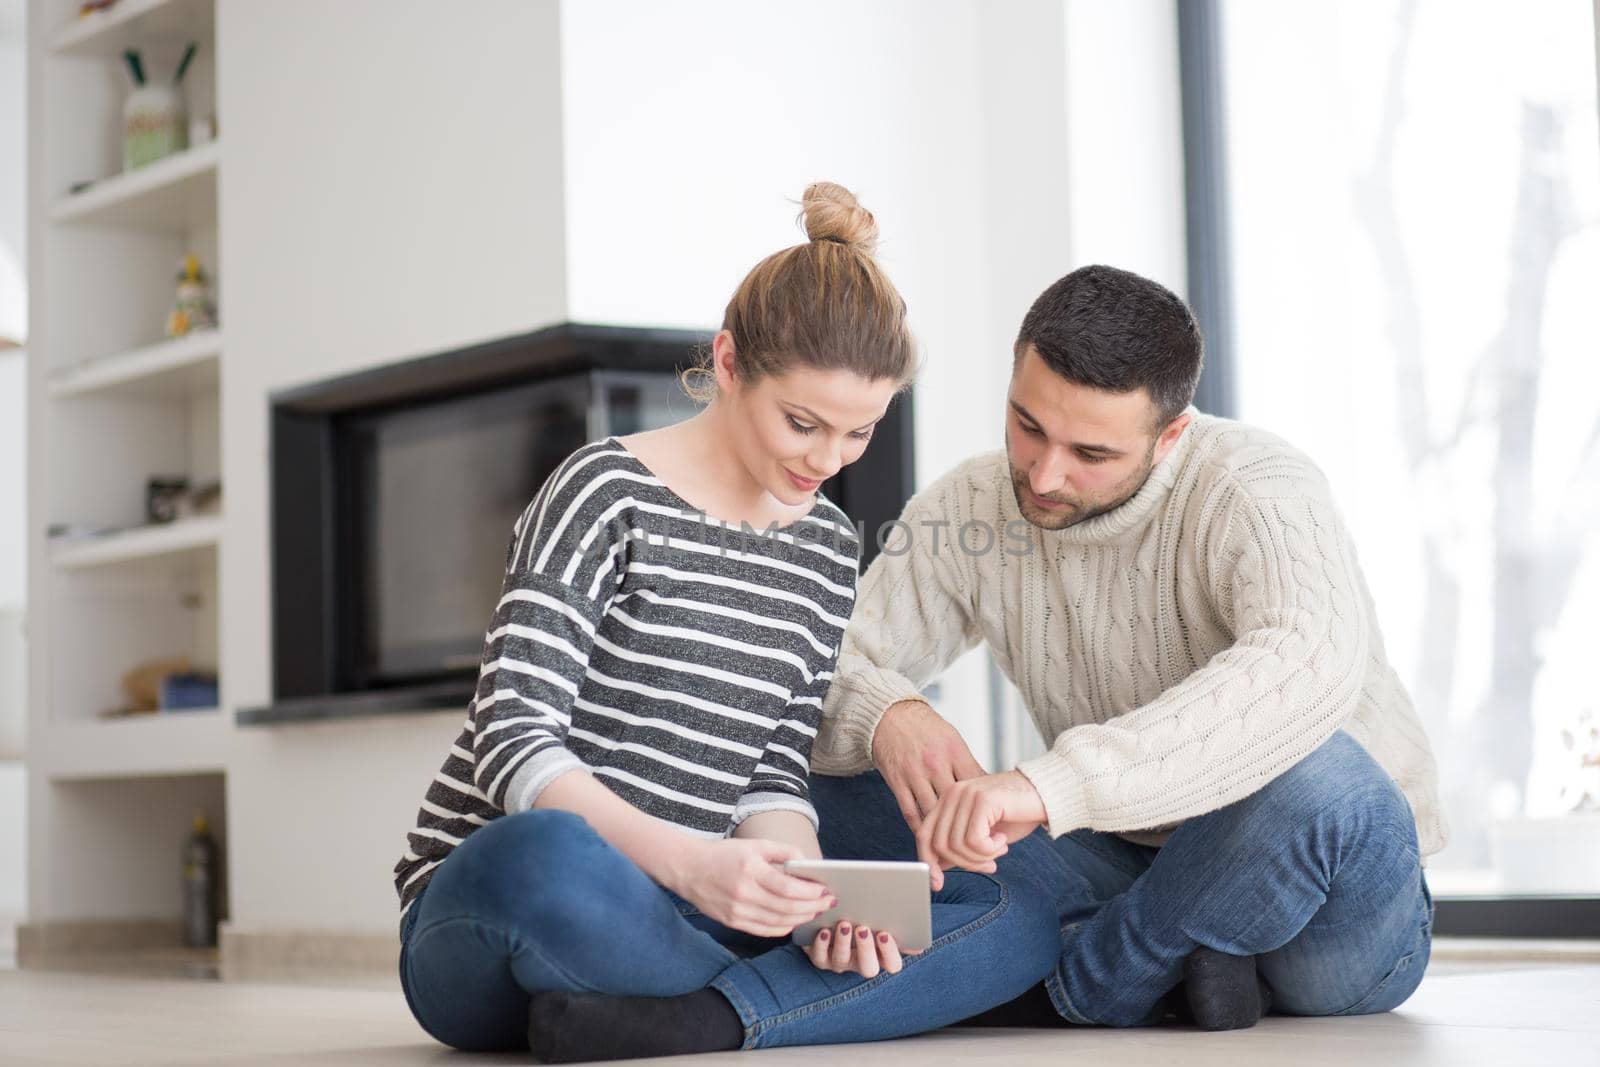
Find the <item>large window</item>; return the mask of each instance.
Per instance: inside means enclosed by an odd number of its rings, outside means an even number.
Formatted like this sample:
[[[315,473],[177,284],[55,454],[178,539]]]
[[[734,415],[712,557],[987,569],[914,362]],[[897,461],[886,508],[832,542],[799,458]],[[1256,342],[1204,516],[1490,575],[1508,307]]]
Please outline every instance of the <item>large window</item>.
[[[1328,473],[1352,530],[1375,597],[1389,656],[1407,683],[1436,749],[1453,843],[1429,865],[1434,886],[1445,894],[1600,893],[1600,183],[1594,11],[1591,1],[1366,0],[1357,4],[1222,0],[1221,16],[1230,252],[1238,417],[1277,431],[1311,454]]]

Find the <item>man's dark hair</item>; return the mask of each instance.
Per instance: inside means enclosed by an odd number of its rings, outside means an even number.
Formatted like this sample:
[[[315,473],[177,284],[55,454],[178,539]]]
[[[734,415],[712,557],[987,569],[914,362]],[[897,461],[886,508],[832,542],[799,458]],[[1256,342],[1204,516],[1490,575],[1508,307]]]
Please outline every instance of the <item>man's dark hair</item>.
[[[1192,401],[1202,367],[1203,347],[1199,326],[1186,304],[1166,287],[1133,273],[1099,264],[1076,269],[1050,286],[1033,304],[1024,319],[1013,352],[1019,360],[1030,343],[1054,372],[1077,384],[1123,394],[1144,387],[1159,412],[1159,429],[1181,414]]]

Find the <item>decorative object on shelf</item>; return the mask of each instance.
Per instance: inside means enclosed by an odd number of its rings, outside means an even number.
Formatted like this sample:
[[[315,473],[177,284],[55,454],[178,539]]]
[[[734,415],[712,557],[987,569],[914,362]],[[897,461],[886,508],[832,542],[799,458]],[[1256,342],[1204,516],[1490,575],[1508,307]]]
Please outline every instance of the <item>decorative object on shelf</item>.
[[[123,170],[128,171],[152,162],[188,147],[188,122],[181,87],[183,77],[197,49],[197,44],[190,42],[170,84],[164,85],[147,82],[140,53],[133,49],[125,50],[124,57],[135,87],[126,100],[123,112]]]
[[[78,18],[84,18],[102,11],[106,11],[115,6],[118,0],[86,0],[79,5]]]
[[[218,514],[221,509],[222,486],[220,482],[209,482],[195,487],[180,496],[177,502],[176,515],[179,519]]]
[[[83,523],[52,523],[47,526],[46,535],[49,540],[57,544],[95,539],[119,532],[124,527],[106,526]]]
[[[101,718],[117,718],[158,712],[160,708],[161,685],[169,675],[192,673],[194,667],[188,659],[181,657],[172,657],[146,661],[126,672],[120,680],[126,702],[123,706],[99,712]]]
[[[179,712],[196,709],[216,709],[219,703],[219,690],[218,679],[215,673],[193,671],[168,674],[161,681],[159,688],[159,703],[161,712]]]
[[[187,477],[169,477],[153,476],[146,481],[146,514],[150,523],[170,523],[179,517],[179,501],[188,490],[189,484]]]
[[[175,305],[166,322],[165,333],[170,338],[177,338],[199,329],[215,328],[216,324],[215,309],[210,297],[208,278],[197,256],[191,252],[180,263],[177,278]]]
[[[87,523],[60,522],[48,524],[45,535],[53,545],[63,546],[98,540],[172,524],[180,520],[219,515],[221,510],[222,485],[215,480],[190,489],[186,476],[152,477],[146,483],[146,522],[117,526],[109,526]]]
[[[188,138],[190,147],[197,147],[211,142],[217,138],[217,121],[215,113],[191,117],[189,124]]]
[[[185,840],[182,852],[183,882],[183,924],[185,944],[193,948],[214,947],[217,943],[219,911],[218,872],[218,846],[210,832],[207,817],[197,812],[193,820],[191,835]]]
[[[188,478],[183,476],[152,476],[146,482],[146,513],[150,524],[165,524],[181,519],[220,512],[221,494],[221,482],[210,482],[191,488]]]

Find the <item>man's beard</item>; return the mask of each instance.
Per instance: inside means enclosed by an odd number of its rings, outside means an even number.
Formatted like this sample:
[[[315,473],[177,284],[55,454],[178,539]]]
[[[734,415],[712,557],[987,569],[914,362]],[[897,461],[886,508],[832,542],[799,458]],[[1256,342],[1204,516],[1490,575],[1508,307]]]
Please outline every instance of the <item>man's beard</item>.
[[[1115,510],[1133,498],[1147,481],[1153,468],[1154,442],[1141,467],[1128,477],[1096,498],[1074,499],[1053,493],[1041,498],[1066,505],[1062,508],[1046,510],[1038,507],[1031,502],[1032,491],[1028,474],[1008,461],[1014,495],[1021,514],[1031,525],[1048,530],[1062,530]]]

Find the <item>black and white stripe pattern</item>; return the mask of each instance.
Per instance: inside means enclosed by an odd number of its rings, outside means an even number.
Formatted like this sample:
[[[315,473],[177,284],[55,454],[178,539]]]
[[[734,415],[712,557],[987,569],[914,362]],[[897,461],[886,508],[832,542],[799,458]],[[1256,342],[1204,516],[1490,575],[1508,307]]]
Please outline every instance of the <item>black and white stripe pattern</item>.
[[[843,513],[819,495],[809,516],[780,530],[731,529],[693,511],[613,438],[580,448],[555,471],[513,528],[502,593],[487,632],[477,691],[459,736],[427,791],[395,875],[403,913],[440,863],[468,834],[503,814],[528,810],[547,783],[569,770],[583,767],[634,806],[700,836],[721,837],[749,815],[772,810],[795,811],[816,822],[807,791],[810,750],[855,592],[860,542]]]

